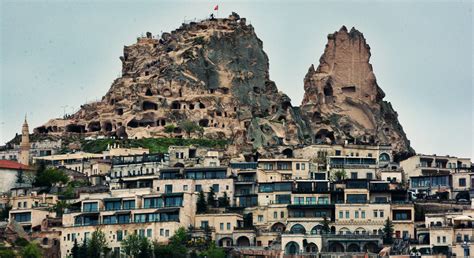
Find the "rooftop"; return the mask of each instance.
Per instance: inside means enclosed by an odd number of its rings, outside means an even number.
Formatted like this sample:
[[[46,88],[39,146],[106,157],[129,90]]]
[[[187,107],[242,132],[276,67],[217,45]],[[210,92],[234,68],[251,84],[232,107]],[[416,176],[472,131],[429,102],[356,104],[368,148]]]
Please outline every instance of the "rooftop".
[[[34,170],[34,169],[30,167],[12,160],[0,160],[0,169],[4,169],[19,170]]]

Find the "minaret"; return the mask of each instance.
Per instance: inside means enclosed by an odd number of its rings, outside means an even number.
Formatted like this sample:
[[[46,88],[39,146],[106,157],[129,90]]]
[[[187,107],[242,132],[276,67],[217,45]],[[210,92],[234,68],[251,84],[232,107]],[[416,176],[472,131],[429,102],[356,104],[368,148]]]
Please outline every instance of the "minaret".
[[[29,129],[27,121],[25,115],[24,125],[23,123],[22,130],[22,135],[21,139],[20,148],[19,163],[29,166],[30,150],[29,133]]]

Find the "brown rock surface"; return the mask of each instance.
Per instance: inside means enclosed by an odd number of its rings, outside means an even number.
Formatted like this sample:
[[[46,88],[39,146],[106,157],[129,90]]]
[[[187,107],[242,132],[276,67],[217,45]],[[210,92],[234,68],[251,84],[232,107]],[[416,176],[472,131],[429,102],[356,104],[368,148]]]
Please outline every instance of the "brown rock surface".
[[[35,134],[66,135],[102,135],[133,138],[152,137],[167,137],[171,134],[164,131],[167,125],[179,126],[182,120],[191,120],[203,128],[202,132],[191,134],[191,137],[203,137],[213,139],[229,138],[232,142],[228,154],[234,154],[285,145],[293,146],[313,143],[355,141],[362,143],[393,143],[399,152],[412,151],[395,112],[389,103],[383,101],[384,94],[377,84],[369,62],[370,49],[361,33],[353,29],[348,33],[344,26],[339,32],[329,35],[329,41],[316,71],[312,65],[304,79],[305,96],[301,107],[292,107],[290,98],[278,90],[274,82],[270,80],[268,58],[263,49],[262,43],[246,20],[234,13],[226,19],[211,19],[185,24],[170,33],[163,33],[159,39],[148,33],[146,37],[138,38],[136,44],[125,46],[122,60],[122,76],[115,80],[101,101],[82,105],[79,111],[66,119],[53,119],[35,129]],[[188,137],[180,128],[176,128],[172,135]]]
[[[315,143],[323,142],[342,143],[346,141],[364,144],[391,144],[396,152],[413,152],[409,142],[398,120],[398,116],[389,103],[383,100],[385,94],[378,85],[369,60],[371,55],[369,46],[362,33],[353,28],[349,33],[344,25],[338,32],[328,35],[328,42],[317,69],[311,66],[304,80],[305,95],[301,107],[303,115],[310,121]]]

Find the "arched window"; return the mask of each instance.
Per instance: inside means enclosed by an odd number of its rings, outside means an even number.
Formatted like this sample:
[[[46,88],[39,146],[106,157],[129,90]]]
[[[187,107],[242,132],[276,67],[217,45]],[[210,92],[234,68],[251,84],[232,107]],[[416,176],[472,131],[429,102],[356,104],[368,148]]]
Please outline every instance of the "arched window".
[[[306,232],[305,228],[300,224],[296,224],[292,226],[290,232],[293,234],[305,234]]]
[[[384,162],[389,162],[390,160],[390,156],[386,153],[382,153],[381,155],[380,153],[379,160],[379,161]]]

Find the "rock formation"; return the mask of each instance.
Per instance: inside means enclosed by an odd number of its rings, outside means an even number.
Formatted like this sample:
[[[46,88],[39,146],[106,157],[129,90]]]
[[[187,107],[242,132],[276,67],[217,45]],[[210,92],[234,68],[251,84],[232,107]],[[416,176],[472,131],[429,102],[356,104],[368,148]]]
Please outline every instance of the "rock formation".
[[[124,47],[124,54],[121,58],[122,64],[122,76],[114,81],[110,89],[100,102],[82,105],[80,110],[68,119],[55,119],[36,129],[36,133],[62,134],[66,133],[99,134],[114,134],[118,131],[132,138],[168,136],[165,132],[165,127],[172,124],[177,126],[173,134],[178,136],[183,133],[178,124],[184,120],[191,120],[203,127],[203,136],[211,139],[232,138],[236,150],[249,149],[272,145],[292,145],[301,142],[289,97],[277,90],[275,83],[269,79],[269,70],[268,58],[263,50],[261,41],[256,35],[252,26],[247,24],[245,19],[234,13],[227,19],[212,19],[184,24],[178,29],[169,33],[163,33],[159,39],[148,33],[146,37],[138,38],[136,44]]]
[[[312,65],[305,76],[304,83],[305,94],[301,107],[302,113],[310,122],[311,130],[314,134],[314,142],[319,143],[341,143],[346,141],[354,143],[367,144],[391,144],[396,153],[413,152],[409,142],[398,120],[398,116],[389,103],[383,100],[385,94],[378,85],[369,60],[371,55],[369,46],[362,33],[353,28],[349,33],[344,25],[339,31],[328,35],[328,42],[317,69]]]
[[[377,85],[369,61],[370,51],[361,33],[355,30],[348,33],[344,26],[340,31],[329,36],[329,42],[316,71],[312,65],[305,79],[305,95],[301,108],[293,107],[288,96],[278,91],[274,82],[270,80],[268,58],[263,49],[261,40],[255,35],[254,28],[233,12],[227,19],[211,19],[185,24],[170,33],[164,33],[158,38],[149,33],[144,37],[138,38],[136,44],[125,46],[122,60],[122,76],[114,81],[110,89],[101,101],[82,105],[80,110],[66,119],[54,119],[35,129],[35,133],[57,135],[80,134],[87,136],[94,135],[112,135],[131,138],[179,136],[187,136],[179,126],[182,121],[190,120],[202,127],[202,131],[194,133],[191,137],[203,137],[211,139],[229,138],[232,142],[228,153],[251,152],[255,149],[287,145],[292,146],[323,142],[342,143],[347,140],[363,143],[394,143],[398,151],[410,151],[409,143],[390,104],[383,101],[384,93]],[[173,130],[169,125],[177,126]]]

